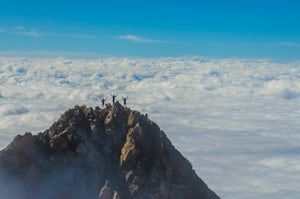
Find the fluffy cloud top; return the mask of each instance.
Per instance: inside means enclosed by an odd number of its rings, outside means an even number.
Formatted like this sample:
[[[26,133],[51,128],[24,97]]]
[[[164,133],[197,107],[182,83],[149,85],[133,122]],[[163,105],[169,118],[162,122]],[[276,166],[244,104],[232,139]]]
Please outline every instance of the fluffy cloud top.
[[[16,134],[28,131],[38,132],[46,129],[67,109],[77,104],[86,104],[90,106],[100,105],[99,97],[106,96],[110,99],[110,93],[119,93],[117,101],[128,94],[128,105],[132,108],[148,114],[151,119],[158,123],[175,145],[191,162],[199,176],[215,191],[224,199],[242,199],[262,198],[267,199],[300,198],[300,166],[299,154],[300,144],[299,132],[300,128],[299,110],[300,96],[300,63],[277,63],[266,60],[210,59],[195,57],[188,58],[131,59],[125,58],[109,58],[93,60],[80,60],[59,58],[55,59],[0,58],[0,145],[3,149]],[[133,36],[127,38],[139,40]]]

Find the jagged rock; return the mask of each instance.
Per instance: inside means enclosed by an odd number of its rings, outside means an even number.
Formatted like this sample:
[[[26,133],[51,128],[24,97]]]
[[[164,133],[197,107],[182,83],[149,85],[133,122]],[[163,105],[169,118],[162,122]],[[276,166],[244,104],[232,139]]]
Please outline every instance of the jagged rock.
[[[28,133],[22,136],[18,135],[5,149],[0,152],[0,193],[5,198],[18,199],[37,198],[41,199],[56,198],[73,198],[130,199],[213,199],[220,199],[196,174],[191,165],[174,147],[161,129],[146,116],[136,111],[125,108],[118,103],[102,109],[83,106],[77,106],[65,112],[58,121],[45,131],[36,135]]]
[[[114,193],[112,188],[111,187],[109,183],[109,181],[106,181],[104,186],[101,189],[99,195],[99,199],[112,199],[114,197]]]

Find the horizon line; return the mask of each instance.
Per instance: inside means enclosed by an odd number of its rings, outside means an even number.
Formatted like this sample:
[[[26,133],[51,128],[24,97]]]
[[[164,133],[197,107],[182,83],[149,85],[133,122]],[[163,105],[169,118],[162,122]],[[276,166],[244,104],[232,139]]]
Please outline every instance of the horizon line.
[[[94,52],[87,52],[65,51],[59,51],[37,50],[30,51],[8,50],[0,50],[0,57],[5,58],[30,58],[51,59],[58,58],[81,59],[93,59],[114,58],[118,58],[141,59],[147,59],[180,58],[199,58],[213,60],[222,60],[226,59],[241,60],[261,60],[279,62],[300,62],[300,57],[299,59],[285,58],[278,59],[270,57],[250,57],[245,56],[241,57],[233,57],[209,56],[203,55],[191,54],[176,56],[145,56],[123,55],[105,54]]]

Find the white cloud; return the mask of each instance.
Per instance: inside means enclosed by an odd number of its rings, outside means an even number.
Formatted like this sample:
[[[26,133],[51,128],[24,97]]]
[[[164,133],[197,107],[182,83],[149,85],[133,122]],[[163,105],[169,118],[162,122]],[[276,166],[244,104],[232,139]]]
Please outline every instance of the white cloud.
[[[21,25],[17,26],[8,28],[0,28],[0,33],[5,34],[15,35],[19,35],[33,37],[61,37],[72,38],[93,39],[97,39],[101,38],[100,36],[91,34],[81,34],[73,33],[69,34],[69,33],[48,32],[44,32],[39,30],[35,28],[30,28]],[[138,43],[171,43],[170,41],[162,40],[158,40],[146,38],[139,36],[133,35],[127,34],[129,35],[120,35],[115,37],[115,38],[123,40],[125,40]]]
[[[19,25],[21,26],[18,26],[10,28],[0,28],[0,33],[15,35],[29,36],[32,37],[61,37],[76,38],[95,39],[101,38],[99,36],[88,34],[71,34],[59,33],[43,32],[38,30],[34,28],[29,28]]]
[[[35,37],[41,36],[42,34],[35,29],[33,28],[26,28],[23,26],[15,26],[17,27],[9,28],[4,28],[0,29],[0,32],[3,33],[8,34],[19,35]]]
[[[101,57],[101,55],[96,53],[82,52],[77,52],[59,51],[0,51],[0,56],[3,57],[21,57],[40,58],[55,58],[59,57],[76,58],[81,58],[85,59],[89,58],[89,59],[93,58],[97,58]]]
[[[100,37],[95,35],[83,34],[71,34],[55,33],[47,33],[43,35],[48,36],[63,37],[75,38],[79,38],[92,39],[99,39]]]
[[[222,42],[211,42],[210,45],[215,46],[224,46],[226,44]]]
[[[37,37],[42,36],[42,32],[41,34],[37,29],[33,28],[27,28],[23,26],[15,26],[17,27],[7,28],[0,28],[0,33],[14,35],[20,35],[24,36]]]
[[[300,97],[300,70],[299,63],[276,63],[266,60],[212,59],[193,57],[163,58],[151,59],[109,58],[84,60],[60,58],[51,59],[31,58],[9,58],[1,57],[0,62],[0,133],[0,147],[3,148],[18,133],[29,131],[38,132],[47,129],[66,110],[76,104],[86,104],[90,106],[100,105],[97,97],[106,95],[110,101],[110,93],[119,93],[118,100],[123,96],[129,95],[128,105],[132,108],[148,114],[150,119],[158,123],[175,145],[191,162],[195,170],[206,183],[224,199],[239,199],[262,198],[267,199],[300,198],[300,169],[299,165],[300,139],[299,133],[300,129],[299,109]]]
[[[157,40],[150,39],[134,35],[133,35],[127,34],[129,35],[121,35],[116,37],[116,38],[129,41],[139,43],[168,43],[167,41]]]
[[[0,107],[0,115],[2,116],[17,115],[26,114],[28,111],[28,109],[22,106],[16,106],[18,107],[11,105],[4,105]]]
[[[18,31],[22,31],[26,29],[24,26],[17,26],[13,28],[14,30]]]
[[[285,42],[279,42],[278,45],[284,46],[299,47],[300,47],[300,43],[288,41],[283,41]]]

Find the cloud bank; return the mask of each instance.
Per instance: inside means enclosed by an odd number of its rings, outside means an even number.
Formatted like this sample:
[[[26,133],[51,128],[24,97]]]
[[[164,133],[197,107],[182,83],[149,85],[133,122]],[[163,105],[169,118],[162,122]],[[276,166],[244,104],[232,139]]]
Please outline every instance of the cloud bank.
[[[86,104],[90,106],[96,106],[102,104],[98,100],[100,96],[107,96],[110,101],[110,93],[119,93],[117,101],[128,95],[128,105],[132,108],[148,114],[151,119],[158,123],[175,145],[191,162],[198,175],[223,199],[246,199],[261,198],[265,199],[300,198],[300,161],[299,157],[300,147],[300,122],[299,118],[300,88],[300,62],[278,63],[266,60],[214,59],[209,59],[198,57],[178,58],[136,59],[120,58],[110,58],[81,60],[60,58],[52,59],[24,58],[0,58],[0,145],[3,149],[17,133],[23,133],[27,131],[38,132],[47,129],[66,110],[76,104]]]

